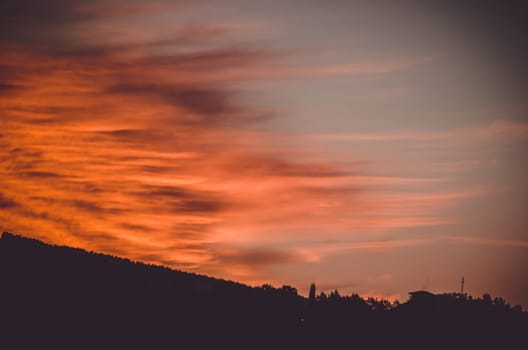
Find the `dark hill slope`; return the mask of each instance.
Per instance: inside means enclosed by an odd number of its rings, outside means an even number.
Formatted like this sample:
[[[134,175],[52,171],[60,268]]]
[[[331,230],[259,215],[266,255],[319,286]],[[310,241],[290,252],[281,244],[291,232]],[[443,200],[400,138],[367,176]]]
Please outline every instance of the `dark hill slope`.
[[[0,240],[0,289],[2,333],[0,339],[8,337],[30,345],[50,344],[75,349],[80,347],[93,348],[175,348],[184,344],[200,347],[216,344],[242,348],[262,336],[266,333],[282,336],[282,331],[295,329],[304,299],[291,290],[273,289],[271,293],[262,289],[208,277],[135,262],[129,260],[67,247],[47,245],[39,241],[5,233]],[[268,337],[262,340],[267,343]]]

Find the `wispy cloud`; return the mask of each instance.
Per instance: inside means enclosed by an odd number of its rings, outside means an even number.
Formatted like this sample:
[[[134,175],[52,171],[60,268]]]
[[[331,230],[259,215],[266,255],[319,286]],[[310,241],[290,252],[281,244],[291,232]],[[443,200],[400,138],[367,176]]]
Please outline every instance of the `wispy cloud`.
[[[30,234],[55,243],[66,244],[253,282],[268,276],[267,271],[277,265],[316,263],[333,254],[349,250],[394,249],[429,244],[431,239],[375,239],[379,233],[389,229],[434,227],[453,223],[442,211],[468,200],[489,194],[490,187],[447,188],[444,176],[397,175],[388,168],[373,172],[369,163],[348,154],[344,161],[329,161],[337,149],[317,149],[317,157],[298,140],[377,141],[447,141],[453,138],[528,138],[527,125],[504,120],[483,126],[446,131],[342,134],[288,135],[267,129],[257,131],[254,126],[277,115],[272,106],[267,111],[244,104],[240,98],[241,83],[257,79],[294,79],[308,77],[382,75],[409,70],[435,60],[431,56],[339,64],[295,65],[281,61],[281,51],[230,41],[231,33],[252,23],[195,24],[178,26],[168,35],[153,20],[169,11],[186,11],[194,5],[185,1],[23,1],[5,5],[0,12],[0,149],[0,217],[3,229]],[[322,238],[340,243],[310,245]]]
[[[523,121],[516,121],[510,120],[498,119],[491,122],[476,125],[444,130],[435,130],[397,131],[378,133],[362,133],[346,134],[342,133],[305,135],[303,137],[323,140],[346,141],[360,141],[383,142],[406,141],[418,141],[427,142],[448,141],[459,140],[457,141],[470,140],[473,142],[476,140],[484,140],[519,139],[524,139],[528,138],[528,123]]]
[[[507,247],[524,248],[528,248],[528,240],[523,240],[501,239],[481,237],[459,235],[457,236],[446,236],[442,238],[449,242],[453,242],[465,244],[479,245],[500,246]]]

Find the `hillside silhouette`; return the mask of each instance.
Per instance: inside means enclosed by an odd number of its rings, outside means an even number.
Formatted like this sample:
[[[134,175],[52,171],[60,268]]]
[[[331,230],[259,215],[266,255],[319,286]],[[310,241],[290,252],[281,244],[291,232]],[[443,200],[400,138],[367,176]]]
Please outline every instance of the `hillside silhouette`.
[[[308,298],[298,295],[296,288],[288,286],[277,288],[267,285],[252,287],[238,283],[136,262],[111,256],[68,247],[49,245],[37,240],[3,232],[0,242],[0,349],[388,349],[527,349],[528,315],[518,306],[512,307],[503,299],[487,295],[477,298],[461,293],[435,294],[424,291],[413,292],[407,302],[401,304],[369,298],[365,300],[356,294],[342,297],[337,290],[329,294],[317,293],[316,285],[311,286]]]

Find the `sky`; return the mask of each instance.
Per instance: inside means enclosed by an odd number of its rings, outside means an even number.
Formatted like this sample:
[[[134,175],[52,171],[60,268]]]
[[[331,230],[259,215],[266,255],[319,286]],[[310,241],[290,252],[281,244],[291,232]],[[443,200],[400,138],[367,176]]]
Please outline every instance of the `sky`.
[[[528,90],[528,4],[524,1],[458,1],[220,0],[104,0],[0,0],[0,229],[63,245],[68,245],[250,284],[292,285],[305,295],[313,281],[319,290],[405,300],[409,291],[425,289],[435,292],[458,292],[464,275],[466,292],[479,296],[487,292],[528,308]]]

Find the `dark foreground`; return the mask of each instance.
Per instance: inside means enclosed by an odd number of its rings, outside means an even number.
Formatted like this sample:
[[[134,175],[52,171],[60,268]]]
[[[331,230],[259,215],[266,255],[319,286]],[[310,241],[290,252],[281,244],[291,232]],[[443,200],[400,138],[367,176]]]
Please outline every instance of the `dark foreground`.
[[[517,307],[511,308],[502,298],[473,298],[464,294],[435,295],[425,292],[416,292],[408,303],[394,305],[384,301],[364,300],[357,295],[341,296],[336,292],[329,295],[322,294],[306,299],[291,287],[274,288],[270,286],[255,288],[236,283],[134,262],[128,260],[66,247],[51,246],[38,241],[4,233],[0,241],[0,349],[501,349],[528,349],[528,314]]]

